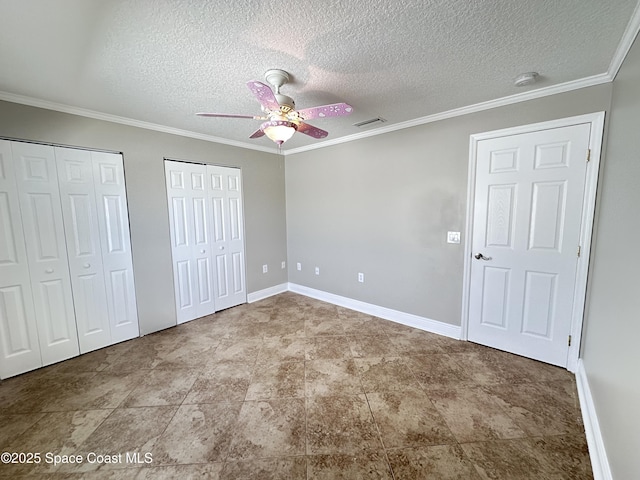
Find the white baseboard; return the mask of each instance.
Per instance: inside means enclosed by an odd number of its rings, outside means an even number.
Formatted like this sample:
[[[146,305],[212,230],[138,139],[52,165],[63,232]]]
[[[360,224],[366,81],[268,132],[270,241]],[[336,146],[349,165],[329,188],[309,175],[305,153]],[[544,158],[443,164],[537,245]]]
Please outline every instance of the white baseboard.
[[[594,480],[613,480],[597,416],[586,373],[582,359],[579,359],[576,375],[576,381],[579,399],[592,467],[593,470]]]
[[[288,291],[288,283],[285,283],[270,287],[265,289],[250,293],[247,296],[247,302],[252,303],[284,292]]]
[[[457,339],[461,339],[461,327],[431,319],[387,308],[341,296],[293,283],[285,283],[254,292],[249,294],[247,298],[248,304],[288,291],[303,295],[346,308],[364,313],[429,332]]]
[[[461,331],[461,327],[419,316],[375,305],[307,287],[297,284],[289,283],[288,288],[289,291],[303,295],[333,304],[388,320],[422,330],[456,339],[460,339]]]

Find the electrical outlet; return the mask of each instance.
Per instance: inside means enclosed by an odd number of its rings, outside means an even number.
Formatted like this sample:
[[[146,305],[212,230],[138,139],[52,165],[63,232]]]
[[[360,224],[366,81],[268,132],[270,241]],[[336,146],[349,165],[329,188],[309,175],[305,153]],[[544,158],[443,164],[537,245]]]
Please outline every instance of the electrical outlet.
[[[315,275],[320,275],[320,271],[319,267],[315,267]]]
[[[363,283],[364,283],[364,273],[358,273],[358,282]]]
[[[283,261],[281,263],[281,269],[285,269],[286,267],[286,263],[287,262]]]
[[[302,269],[301,263],[299,261],[296,266],[298,271],[301,271]]]
[[[267,273],[268,271],[268,264],[267,266],[266,264],[262,266],[262,271],[263,273]]]

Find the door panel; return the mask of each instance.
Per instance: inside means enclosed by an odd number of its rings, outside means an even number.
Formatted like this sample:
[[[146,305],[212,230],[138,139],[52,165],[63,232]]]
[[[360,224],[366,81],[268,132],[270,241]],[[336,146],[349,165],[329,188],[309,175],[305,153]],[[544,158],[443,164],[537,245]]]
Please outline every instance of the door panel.
[[[224,192],[221,190],[217,190],[216,196],[212,196],[213,218],[213,238],[214,242],[225,242],[226,237],[225,226],[225,221],[224,196]]]
[[[79,354],[78,340],[63,222],[56,163],[53,148],[46,146],[15,142],[11,146],[15,163],[17,180],[33,296],[38,329],[41,354],[44,366]]]
[[[20,210],[13,158],[9,141],[0,141],[0,338],[0,378],[16,375],[39,367],[42,365],[28,264]]]
[[[0,287],[0,319],[2,331],[3,350],[3,359],[9,359],[16,355],[21,355],[28,354],[39,348],[34,344],[30,330],[36,326],[29,326],[30,321],[28,317],[30,313],[28,310],[24,292],[22,285],[14,285]],[[40,366],[39,351],[36,359],[39,361],[34,362],[35,367]],[[5,377],[7,372],[3,371],[3,377]]]
[[[104,287],[104,283],[99,280],[99,275],[92,273],[93,274],[78,275],[77,280],[77,287],[74,286],[74,299],[77,318],[86,318],[84,329],[84,335],[94,335],[104,331],[105,326],[104,321],[106,309],[102,310],[99,303],[96,302],[96,298],[103,300],[105,296]],[[110,344],[110,333],[106,339],[105,345]],[[78,325],[78,331],[80,338],[82,335],[80,325]],[[109,333],[107,321],[107,333]],[[81,344],[81,351],[83,349]]]
[[[193,199],[194,236],[194,244],[198,246],[208,246],[208,238],[207,231],[208,221],[206,217],[207,210],[206,209],[206,198],[202,197]]]
[[[185,260],[176,262],[176,283],[178,290],[178,297],[179,301],[178,303],[179,311],[184,311],[191,308],[194,308],[193,297],[192,292],[193,288],[191,280],[191,260]]]
[[[228,288],[229,278],[227,266],[227,255],[223,253],[216,255],[217,290],[217,298],[223,299],[228,296],[229,293]]]
[[[229,200],[229,208],[230,212],[229,219],[229,240],[238,242],[242,240],[241,237],[241,227],[242,217],[240,199],[231,197]]]
[[[481,323],[484,325],[488,325],[505,329],[509,305],[510,269],[487,267],[484,270],[484,280],[482,300]]]
[[[78,257],[96,255],[96,231],[91,228],[95,222],[95,203],[92,195],[86,194],[69,194],[69,211],[71,223],[71,240],[70,244],[74,251],[68,253]]]
[[[557,278],[558,274],[552,274],[541,272],[536,272],[526,271],[525,276],[523,319],[522,333],[538,336],[547,339],[551,340],[551,333],[553,329],[554,309],[556,304]]]
[[[487,234],[486,245],[494,247],[512,247],[512,243],[514,228],[514,210],[516,194],[516,185],[491,185],[489,189],[487,222],[486,229]]]
[[[183,247],[188,246],[188,235],[187,216],[186,199],[182,197],[172,197],[172,210],[173,218],[172,216],[173,234],[173,247]]]
[[[213,301],[212,297],[213,287],[211,279],[211,272],[212,270],[209,258],[200,258],[197,260],[198,276],[199,298],[204,302],[211,302]]]
[[[559,252],[561,248],[562,234],[564,231],[566,196],[566,181],[559,182],[537,182],[533,184],[533,188],[529,229],[530,233],[529,242],[529,249],[543,249],[552,250]]]
[[[16,238],[16,234],[12,218],[15,214],[12,207],[10,198],[8,193],[4,191],[0,193],[0,226],[1,230],[0,239],[0,265],[15,265],[18,261],[17,244],[20,240]]]
[[[125,226],[128,226],[123,214],[123,197],[119,194],[113,195],[103,194],[102,196],[104,217],[106,221],[104,225],[106,229],[105,234],[108,248],[106,253],[111,254],[119,253],[122,254],[127,254],[128,234],[128,227],[125,233]]]
[[[473,259],[471,266],[471,286],[469,300],[469,340],[561,366],[567,366],[568,344],[572,316],[586,170],[586,161],[590,135],[590,123],[482,140],[477,143],[476,171],[472,248],[475,255],[482,253],[483,257]]]
[[[231,256],[232,257],[233,279],[233,294],[237,295],[242,293],[244,289],[244,266],[243,257],[242,253],[238,252],[234,252]]]

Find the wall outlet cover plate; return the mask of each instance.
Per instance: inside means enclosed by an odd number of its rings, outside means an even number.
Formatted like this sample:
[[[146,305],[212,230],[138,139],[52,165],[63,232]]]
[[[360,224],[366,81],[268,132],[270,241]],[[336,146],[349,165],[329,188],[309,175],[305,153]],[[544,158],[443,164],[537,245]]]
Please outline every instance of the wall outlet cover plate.
[[[458,244],[460,243],[460,232],[456,232],[451,231],[447,232],[447,243],[451,243]]]

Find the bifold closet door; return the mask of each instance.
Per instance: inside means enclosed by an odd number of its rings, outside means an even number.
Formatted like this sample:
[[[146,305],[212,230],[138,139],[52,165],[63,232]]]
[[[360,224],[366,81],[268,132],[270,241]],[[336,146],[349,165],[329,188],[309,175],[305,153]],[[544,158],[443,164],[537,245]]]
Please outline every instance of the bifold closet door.
[[[244,224],[243,215],[241,170],[236,168],[207,165],[208,193],[213,215],[212,224],[212,244],[215,261],[215,298],[216,310],[226,309],[247,302],[245,275],[244,244]]]
[[[132,266],[122,159],[121,155],[67,148],[56,147],[55,152],[58,168],[59,181],[76,315],[80,351],[84,353],[138,336],[138,327]]]
[[[210,236],[210,223],[211,215],[207,194],[206,167],[201,165],[165,160],[166,183],[169,211],[173,270],[176,305],[177,323],[181,323],[213,313],[216,309],[213,293],[213,273]]]
[[[135,337],[139,335],[122,155],[20,142],[0,141],[0,378],[9,377]]]
[[[0,140],[0,336],[0,378],[16,375],[42,366],[35,316],[31,283],[17,189],[14,165],[10,142]]]
[[[48,365],[78,355],[79,351],[75,317],[58,181],[56,162],[53,147],[19,142],[11,142],[11,148],[14,160],[15,173],[25,240],[41,356],[43,365]]]

